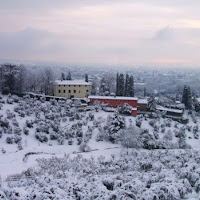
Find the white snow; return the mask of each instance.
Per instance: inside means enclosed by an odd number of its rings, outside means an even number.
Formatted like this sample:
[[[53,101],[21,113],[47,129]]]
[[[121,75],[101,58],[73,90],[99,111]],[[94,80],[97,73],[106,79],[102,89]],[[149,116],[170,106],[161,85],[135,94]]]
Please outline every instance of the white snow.
[[[87,98],[92,99],[103,99],[108,100],[106,99],[113,100],[138,100],[138,98],[132,97],[127,97],[115,96],[117,97],[113,96],[90,96]]]
[[[183,110],[175,109],[163,107],[164,106],[157,105],[156,108],[158,110],[167,111],[177,113],[183,113]]]
[[[158,188],[163,185],[170,188],[170,192],[174,191],[175,195],[178,190],[174,190],[178,187],[183,188],[180,183],[183,179],[177,179],[175,172],[179,172],[179,168],[183,171],[185,170],[192,171],[188,168],[194,163],[188,163],[188,167],[183,166],[178,168],[179,163],[181,166],[181,161],[174,160],[179,154],[190,159],[189,155],[193,150],[181,150],[177,149],[163,150],[156,150],[152,151],[141,149],[124,149],[120,143],[114,144],[108,141],[96,141],[96,137],[98,133],[98,128],[95,128],[92,134],[92,137],[87,144],[91,150],[90,152],[80,152],[80,146],[75,143],[69,146],[66,139],[63,145],[58,145],[56,140],[50,140],[46,143],[39,142],[35,137],[36,126],[29,129],[29,135],[24,135],[22,132],[22,142],[23,150],[18,150],[17,145],[15,144],[7,144],[5,141],[9,134],[3,134],[2,138],[0,138],[0,147],[6,150],[6,153],[0,152],[0,176],[3,181],[3,186],[6,187],[5,181],[7,176],[19,173],[29,168],[38,170],[39,166],[36,160],[41,158],[50,159],[53,155],[55,160],[58,159],[62,163],[65,156],[69,154],[71,158],[75,159],[79,155],[89,160],[81,161],[79,162],[74,170],[77,168],[81,171],[81,164],[87,163],[92,158],[94,158],[94,167],[95,169],[95,162],[101,157],[105,157],[105,159],[108,163],[103,174],[98,174],[98,169],[84,178],[81,175],[79,178],[79,172],[75,172],[71,171],[62,173],[67,173],[67,179],[58,179],[52,180],[46,185],[53,185],[56,189],[60,188],[55,183],[57,182],[64,186],[65,185],[64,181],[68,180],[67,184],[76,182],[76,178],[80,188],[84,188],[84,191],[92,185],[90,189],[95,187],[97,194],[100,190],[108,199],[108,194],[102,192],[111,192],[102,185],[102,181],[106,180],[111,182],[114,181],[123,185],[129,184],[126,188],[138,187],[138,191],[145,187],[144,183],[148,182],[148,180],[157,180],[157,178],[161,178],[162,182],[153,182],[151,188]],[[155,119],[155,123],[159,128],[158,133],[161,139],[170,131],[172,132],[172,141],[170,142],[176,143],[178,139],[173,132],[181,127],[186,128],[186,142],[191,145],[194,150],[200,151],[199,140],[194,138],[192,128],[189,132],[186,127],[187,126],[193,127],[199,124],[199,116],[196,117],[197,121],[196,123],[192,121],[192,116],[188,115],[189,123],[185,125],[179,123],[168,119],[161,118],[159,119]],[[3,120],[6,116],[6,109],[16,114],[16,120],[22,130],[27,120],[35,120],[35,115],[33,114],[25,117],[21,117],[14,111],[14,107],[18,105],[18,103],[9,104],[5,103],[0,111],[3,116]],[[99,112],[93,112],[95,121],[100,121],[101,126],[106,125],[106,120],[111,113],[100,110]],[[154,127],[149,124],[153,119],[146,119],[142,118],[141,127],[143,129],[148,129],[150,133],[154,134]],[[140,116],[135,117],[129,116],[124,116],[127,128],[130,124],[135,125],[136,121]],[[149,170],[145,171],[137,168],[143,163],[149,163],[153,165],[153,171]],[[69,121],[69,117],[67,117],[67,122],[61,122],[64,131],[66,127],[69,127],[79,120]],[[16,190],[23,194],[30,192],[22,186],[15,186]],[[193,190],[192,193],[187,195],[187,199],[197,199],[198,194]],[[84,133],[86,132],[88,127],[93,125],[93,121],[88,121],[88,125],[83,125],[82,129]],[[170,121],[170,126],[165,126],[165,133],[161,133],[161,125],[166,124],[167,119]],[[35,192],[42,193],[37,187],[36,185],[30,185],[31,189],[35,189]],[[161,155],[159,160],[151,160],[158,152]],[[119,189],[117,184],[115,190],[123,192],[123,188]],[[170,163],[165,166],[163,165],[165,159]],[[64,194],[62,190],[59,189],[58,195]],[[26,156],[30,152],[36,153],[32,155]],[[87,166],[82,166],[91,172],[93,169],[87,169]],[[123,163],[123,169],[119,168],[121,163]],[[156,169],[160,167],[160,171],[157,174]],[[108,162],[116,162],[113,166]],[[195,162],[195,170],[199,169]],[[42,104],[45,107],[49,101]],[[66,198],[58,196],[58,199],[64,199]],[[47,178],[51,178],[52,174],[45,177]],[[86,195],[92,195],[91,191]],[[83,117],[80,121],[86,120]],[[174,128],[177,123],[178,128]],[[147,195],[151,196],[150,191]],[[110,170],[107,174],[106,170]],[[13,124],[10,119],[10,124]],[[170,155],[173,159],[170,160]],[[43,177],[38,177],[38,180]],[[85,113],[88,114],[90,111]]]
[[[146,99],[138,99],[138,104],[148,104],[148,100]]]
[[[57,85],[91,85],[91,83],[90,82],[86,82],[83,80],[56,80],[55,83]]]

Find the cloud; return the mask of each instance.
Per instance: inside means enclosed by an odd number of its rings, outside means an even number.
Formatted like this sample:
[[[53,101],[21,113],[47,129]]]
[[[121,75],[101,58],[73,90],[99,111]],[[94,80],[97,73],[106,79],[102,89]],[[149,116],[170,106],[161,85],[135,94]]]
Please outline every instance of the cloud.
[[[164,40],[164,41],[173,39],[173,30],[168,26],[158,31],[153,39],[156,40]]]
[[[197,52],[199,52],[199,45],[200,23],[199,21],[200,15],[198,11],[199,1],[195,1],[189,4],[187,0],[173,0],[175,1],[155,0],[129,0],[125,1],[119,0],[104,0],[100,1],[96,0],[79,0],[75,1],[67,0],[61,0],[57,1],[51,0],[32,0],[28,1],[24,0],[8,0],[0,2],[0,9],[1,13],[0,24],[1,29],[0,36],[0,53],[1,57],[20,59],[42,60],[51,61],[95,63],[123,63],[136,64],[158,61],[172,61],[176,62],[185,60],[198,63],[200,59]]]

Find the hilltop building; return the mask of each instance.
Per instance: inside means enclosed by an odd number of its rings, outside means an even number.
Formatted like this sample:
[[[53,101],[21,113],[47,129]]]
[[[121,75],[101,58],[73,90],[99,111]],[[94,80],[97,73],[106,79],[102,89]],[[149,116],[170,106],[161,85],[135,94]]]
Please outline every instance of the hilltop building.
[[[91,93],[91,84],[90,82],[86,82],[83,80],[56,80],[53,86],[53,96],[59,97],[70,98],[83,98],[89,96]]]

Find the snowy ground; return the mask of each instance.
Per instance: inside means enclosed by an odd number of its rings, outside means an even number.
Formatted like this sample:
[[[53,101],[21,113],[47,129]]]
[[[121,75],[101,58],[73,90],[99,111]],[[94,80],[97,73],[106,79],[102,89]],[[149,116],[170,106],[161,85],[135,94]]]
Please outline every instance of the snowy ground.
[[[6,139],[10,134],[3,134],[0,140],[0,147],[6,151],[6,153],[0,152],[0,175],[2,179],[2,185],[6,187],[5,179],[10,175],[16,174],[26,170],[29,168],[33,168],[38,169],[38,164],[36,159],[41,158],[50,158],[53,156],[60,158],[64,158],[64,155],[70,154],[72,158],[76,156],[81,154],[85,158],[89,159],[92,157],[97,158],[104,155],[106,159],[111,159],[112,155],[115,155],[116,158],[120,158],[122,150],[124,149],[121,144],[114,144],[108,141],[102,141],[98,142],[96,141],[97,129],[95,129],[92,135],[92,139],[89,140],[88,145],[92,150],[89,152],[80,152],[80,146],[75,143],[75,141],[73,145],[68,145],[68,142],[65,140],[63,145],[58,145],[56,140],[50,140],[46,143],[42,143],[38,141],[35,137],[36,126],[29,129],[29,135],[21,134],[23,150],[18,150],[17,144],[7,144]],[[10,104],[6,103],[2,105],[0,112],[3,116],[0,118],[5,119],[7,110],[10,110],[11,112],[16,114],[16,119],[21,129],[26,125],[26,120],[35,120],[35,115],[34,113],[29,116],[21,117],[15,112],[14,113],[14,108],[19,104],[17,103]],[[193,132],[186,130],[186,142],[191,145],[192,149],[199,150],[200,146],[199,145],[200,139],[194,139]],[[96,121],[100,117],[106,120],[100,124],[104,126],[106,123],[107,116],[113,113],[104,112],[102,110],[98,112],[94,112],[94,117]],[[171,130],[173,134],[172,142],[177,142],[177,138],[175,137],[174,132],[176,122],[172,121],[170,127],[165,127],[165,132]],[[152,133],[154,128],[148,124],[152,119],[142,120],[141,128],[149,129]],[[128,127],[131,122],[134,126],[135,124],[136,118],[129,116],[124,116]],[[189,122],[188,126],[196,126],[199,122],[200,118],[196,117],[196,122],[194,123],[190,115],[189,117]],[[68,119],[66,122],[62,122],[61,125],[63,127],[70,127],[76,120],[71,122],[68,117]],[[83,132],[87,132],[86,131],[88,125],[92,126],[93,121],[89,121],[87,126],[83,126]],[[164,119],[160,119],[160,121],[156,122],[158,126],[164,123]],[[31,152],[35,154],[26,156],[26,154]],[[178,123],[179,128],[184,125]],[[2,98],[6,101],[7,95]],[[162,138],[164,133],[159,133]],[[178,150],[169,150],[175,152]],[[45,106],[46,102],[41,105]],[[137,150],[140,151],[148,151],[146,150]],[[10,124],[11,124],[11,120],[8,120]],[[85,114],[88,115],[88,112]]]

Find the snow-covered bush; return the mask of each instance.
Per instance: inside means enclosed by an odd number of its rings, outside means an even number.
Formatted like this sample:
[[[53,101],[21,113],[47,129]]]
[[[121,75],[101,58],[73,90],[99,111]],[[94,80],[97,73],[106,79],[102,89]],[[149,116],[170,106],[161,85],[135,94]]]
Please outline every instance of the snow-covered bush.
[[[89,116],[90,121],[93,121],[94,119],[94,113],[90,112],[88,116]]]
[[[3,127],[8,128],[9,126],[9,121],[7,119],[3,120],[4,119],[0,119],[0,126]]]
[[[48,137],[47,137],[46,133],[42,132],[36,132],[35,135],[36,139],[40,140],[39,141],[43,143],[48,141]]]
[[[91,150],[91,149],[86,143],[82,143],[79,148],[80,151],[83,152],[90,152]]]
[[[173,131],[169,130],[166,132],[165,133],[163,137],[164,140],[168,141],[172,141],[173,135],[172,136],[172,132]]]
[[[172,123],[172,120],[170,119],[165,119],[165,122],[164,120],[166,127],[171,127]]]
[[[77,137],[77,144],[80,145],[81,144],[83,139],[81,138],[83,137]]]
[[[182,137],[178,139],[178,145],[180,149],[191,149],[191,147],[188,143],[187,145],[185,138]]]
[[[23,133],[26,135],[29,135],[29,131],[25,126],[23,129]]]
[[[7,118],[7,119],[11,119],[15,118],[15,114],[10,111],[11,110],[6,110]]]
[[[73,143],[73,142],[72,138],[69,138],[68,141],[68,145],[72,145]]]
[[[117,109],[120,114],[123,114],[130,115],[132,111],[132,105],[131,107],[128,103],[124,103],[126,104],[123,104],[119,106],[118,107]]]
[[[99,142],[99,141],[103,141],[105,136],[103,132],[102,134],[102,131],[99,131],[96,136],[96,141]]]
[[[14,134],[19,135],[23,134],[22,133],[22,131],[19,127],[15,127],[17,128],[14,128]]]
[[[58,135],[55,131],[51,131],[50,134],[50,140],[57,140],[58,136]]]
[[[121,134],[122,140],[122,145],[129,148],[139,148],[143,147],[143,144],[141,140],[140,134],[141,130],[139,128],[132,126],[128,128],[124,130],[123,129]]]
[[[23,150],[23,148],[21,142],[18,142],[18,150]]]
[[[198,125],[197,125],[193,127],[193,133],[197,133],[199,130],[199,129]]]
[[[7,137],[6,139],[6,143],[11,144],[15,143],[14,142],[14,138],[12,137]]]
[[[31,120],[32,121],[26,120],[26,126],[29,128],[33,128],[33,126],[34,122]]]
[[[64,136],[60,134],[59,133],[57,140],[59,145],[63,145],[64,143]]]
[[[155,120],[151,120],[150,122],[149,120],[149,125],[151,125],[153,127],[156,122]]]
[[[15,118],[12,120],[12,124],[17,127],[19,126],[19,124]]]
[[[103,128],[105,129],[107,134],[106,136],[108,139],[109,140],[114,143],[121,139],[121,133],[120,135],[119,130],[124,129],[126,126],[125,122],[125,118],[121,117],[118,112],[116,112],[113,114],[108,116],[107,121],[107,123],[105,127]]]
[[[185,132],[185,128],[183,127],[182,127],[178,130],[180,131],[175,131],[175,136],[179,138],[185,138],[186,136]]]
[[[136,119],[136,125],[137,127],[141,127],[142,121],[141,119]]]
[[[22,139],[23,138],[18,135],[15,135],[14,140],[14,141],[17,145],[20,141],[21,142]]]

